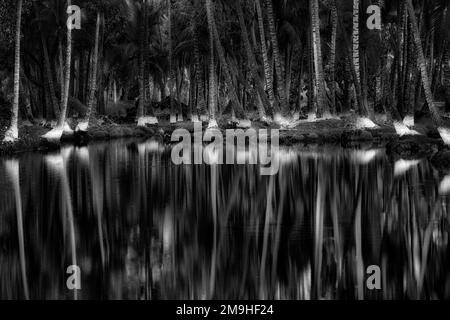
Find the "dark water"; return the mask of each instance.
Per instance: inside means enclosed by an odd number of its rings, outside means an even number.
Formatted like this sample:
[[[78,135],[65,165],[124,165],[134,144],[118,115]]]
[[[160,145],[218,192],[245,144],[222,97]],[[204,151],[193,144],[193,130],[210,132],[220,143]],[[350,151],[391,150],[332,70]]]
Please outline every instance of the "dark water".
[[[172,164],[169,149],[155,142],[139,143],[122,141],[80,148],[68,147],[56,154],[27,154],[15,159],[0,159],[0,299],[271,299],[450,299],[449,198],[443,195],[443,173],[439,173],[425,160],[415,163],[405,172],[400,162],[388,157],[383,149],[364,153],[332,147],[312,147],[308,150],[286,150],[279,175],[261,176],[257,165],[200,165],[178,166]],[[81,272],[81,291],[69,291],[66,285],[68,265],[79,265]],[[381,290],[368,290],[366,268],[377,264],[381,270]]]

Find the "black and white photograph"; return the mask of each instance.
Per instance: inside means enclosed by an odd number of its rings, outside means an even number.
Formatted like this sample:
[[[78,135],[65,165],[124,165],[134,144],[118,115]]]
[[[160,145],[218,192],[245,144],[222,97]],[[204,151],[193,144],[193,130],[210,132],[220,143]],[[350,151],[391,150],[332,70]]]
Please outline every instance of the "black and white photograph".
[[[89,301],[173,301],[161,316],[195,319],[252,315],[254,319],[267,319],[281,312],[275,301],[444,301],[450,299],[450,0],[0,0],[0,301],[78,301],[70,306]],[[202,302],[221,301],[213,306]]]

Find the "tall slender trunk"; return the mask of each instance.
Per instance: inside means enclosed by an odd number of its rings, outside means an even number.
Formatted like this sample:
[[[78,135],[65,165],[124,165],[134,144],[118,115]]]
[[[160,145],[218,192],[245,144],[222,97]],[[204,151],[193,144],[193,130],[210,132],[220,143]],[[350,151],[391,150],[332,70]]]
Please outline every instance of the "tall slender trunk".
[[[52,109],[51,110],[56,118],[59,118],[60,113],[59,104],[57,99],[53,80],[53,76],[51,68],[50,60],[49,56],[47,43],[44,37],[44,32],[43,34],[41,22],[38,26],[39,30],[40,38],[41,42],[44,61],[44,69],[46,76],[46,84],[49,91],[50,105],[51,103],[52,108],[49,107],[48,110]],[[35,13],[38,14],[38,9],[37,2],[33,2]]]
[[[330,63],[331,85],[331,111],[334,115],[336,112],[336,54],[337,34],[338,18],[338,14],[336,0],[331,0],[331,9],[332,31],[331,40],[330,59]]]
[[[145,10],[146,12],[145,6],[146,8],[145,0],[142,0],[142,9],[140,13],[139,26],[139,73],[138,77],[139,85],[139,101],[137,115],[137,119],[138,119],[144,116],[145,112],[144,108],[145,108],[146,91],[145,76],[145,38],[144,40],[145,34],[145,21],[146,17]],[[169,10],[170,13],[170,0],[168,0]]]
[[[248,33],[240,0],[236,0],[236,5],[241,33],[243,40],[246,53],[248,61],[249,76],[254,82],[255,87],[257,94],[263,103],[268,98],[262,86],[262,81],[259,77],[257,69],[257,65],[256,60],[250,41]],[[261,103],[257,103],[259,116],[261,120],[266,117],[265,110]],[[267,107],[270,108],[270,103],[269,101]]]
[[[169,77],[170,111],[170,121],[172,122],[176,121],[176,117],[174,108],[173,93],[173,84],[175,76],[174,72],[173,63],[173,59],[172,26],[172,9],[171,0],[167,0],[168,12],[168,26],[169,48]]]
[[[260,0],[255,0],[258,18],[258,22],[260,35],[261,47],[264,66],[265,81],[268,94],[269,98],[270,106],[273,111],[275,100],[274,90],[273,85],[273,76],[268,55],[264,25],[264,18]]]
[[[17,9],[15,37],[15,47],[14,70],[14,94],[12,106],[11,124],[8,130],[5,134],[4,142],[15,142],[18,138],[18,112],[19,106],[20,84],[20,61],[21,31],[22,9],[23,0],[17,0]]]
[[[272,0],[266,0],[267,12],[269,29],[269,33],[272,44],[274,63],[275,61],[276,76],[277,82],[278,98],[280,102],[281,111],[286,114],[288,113],[287,98],[285,90],[283,65],[280,57],[280,53],[277,34],[275,21],[273,9],[273,5]]]
[[[209,65],[209,107],[210,117],[212,121],[215,121],[217,104],[217,89],[215,69],[214,46],[214,29],[213,27],[215,24],[213,12],[213,4],[210,0],[206,0],[206,6],[208,23],[209,39],[210,62]]]
[[[359,0],[353,0],[353,17],[352,40],[352,57],[354,69],[355,69],[356,77],[355,81],[360,85],[361,85],[360,61],[359,52]],[[362,114],[365,113],[361,105],[358,105],[356,109],[359,109]]]
[[[318,0],[310,0],[311,20],[312,43],[313,45],[314,67],[315,73],[315,87],[317,91],[317,117],[320,118],[322,117],[324,111],[327,112],[328,108],[326,104],[325,93],[325,82],[323,68],[323,64],[321,46],[320,28],[319,5]]]
[[[431,85],[429,77],[425,58],[422,45],[422,41],[420,36],[418,24],[416,17],[414,8],[411,0],[407,0],[407,4],[409,15],[412,25],[412,30],[414,37],[414,41],[416,49],[416,57],[421,73],[422,83],[425,93],[426,100],[432,116],[433,120],[437,126],[442,125],[442,121],[437,108],[435,105],[431,89]]]
[[[97,82],[98,62],[99,40],[100,35],[100,31],[101,17],[100,12],[97,11],[95,40],[93,56],[91,84],[89,90],[89,95],[87,104],[88,110],[86,116],[86,121],[89,123],[93,110],[94,100],[95,102],[95,96],[97,88]]]
[[[447,105],[450,106],[450,42],[447,42],[445,49],[445,51],[443,61],[444,61],[443,66],[443,75],[445,91],[446,101]]]
[[[70,83],[71,67],[72,45],[72,33],[71,28],[67,28],[67,39],[66,56],[65,67],[64,88],[64,92],[62,93],[62,97],[61,112],[60,117],[58,123],[58,128],[63,128],[66,120],[67,114],[68,105],[69,91]],[[71,0],[67,0],[67,7],[71,6]]]
[[[244,118],[245,116],[243,108],[239,100],[235,86],[228,63],[225,57],[224,50],[220,40],[219,34],[215,22],[214,13],[212,11],[213,34],[220,63],[224,74],[228,89],[230,92],[231,99],[233,103],[233,109],[235,113],[238,118]]]

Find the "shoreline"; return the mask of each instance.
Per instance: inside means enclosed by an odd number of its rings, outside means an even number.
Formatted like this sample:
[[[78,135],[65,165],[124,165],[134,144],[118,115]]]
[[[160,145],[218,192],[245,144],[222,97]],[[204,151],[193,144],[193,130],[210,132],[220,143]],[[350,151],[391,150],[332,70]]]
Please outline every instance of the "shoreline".
[[[366,129],[362,130],[354,129],[343,121],[331,120],[325,120],[316,122],[299,124],[296,128],[288,130],[280,130],[279,142],[280,146],[286,147],[302,145],[333,145],[348,148],[356,148],[362,145],[371,146],[385,146],[391,155],[395,157],[408,159],[413,158],[427,158],[434,161],[443,170],[450,170],[450,148],[445,145],[434,130],[423,126],[417,126],[417,130],[423,134],[419,136],[398,136],[393,128],[383,125],[376,129]],[[29,152],[45,152],[57,150],[64,145],[87,145],[94,142],[111,141],[128,138],[158,139],[167,144],[171,144],[171,134],[176,129],[183,128],[193,133],[193,123],[187,121],[174,124],[167,123],[151,126],[139,127],[134,124],[97,124],[90,127],[87,133],[75,133],[69,136],[63,135],[60,143],[47,142],[40,137],[50,129],[38,125],[24,126],[20,128],[20,140],[14,144],[0,143],[0,156],[7,157]],[[275,127],[269,127],[255,121],[252,128],[257,129],[278,129]],[[220,122],[220,131],[228,129],[239,129],[229,125],[225,122]],[[206,124],[203,124],[203,129],[206,130]]]

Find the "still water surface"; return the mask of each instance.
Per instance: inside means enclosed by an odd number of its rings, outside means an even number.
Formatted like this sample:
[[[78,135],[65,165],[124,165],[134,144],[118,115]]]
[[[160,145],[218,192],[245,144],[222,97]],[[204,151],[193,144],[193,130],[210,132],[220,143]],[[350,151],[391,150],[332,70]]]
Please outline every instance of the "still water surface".
[[[382,148],[365,152],[331,147],[295,148],[284,150],[279,175],[262,177],[256,165],[195,165],[177,166],[171,163],[169,147],[156,142],[117,141],[81,147],[65,147],[60,152],[48,154],[33,153],[0,160],[0,299],[326,299],[450,299],[449,209],[450,199],[438,190],[443,177],[426,160],[405,162],[388,157]],[[66,285],[68,265],[79,265],[81,272],[81,291],[69,291]],[[381,290],[368,291],[366,268],[377,264],[381,271]]]

